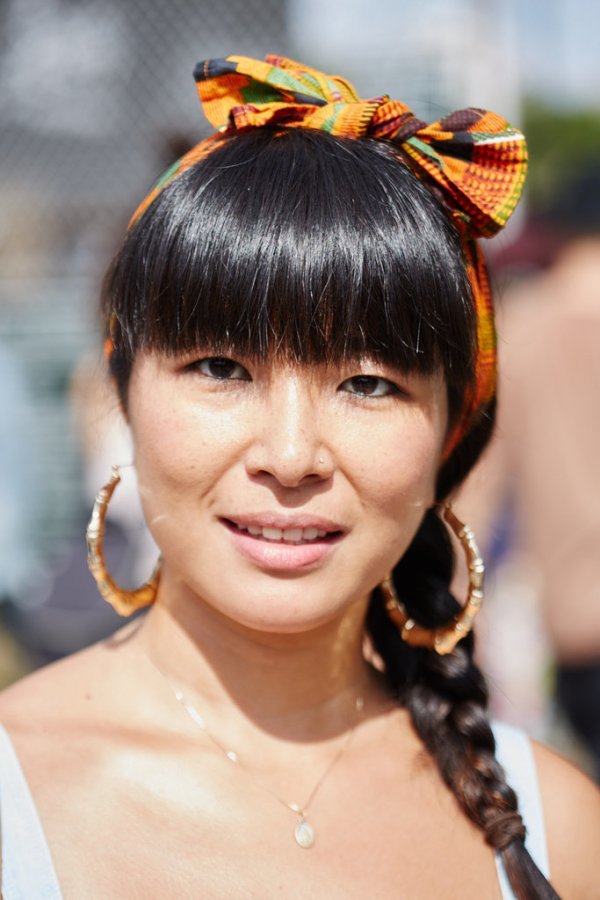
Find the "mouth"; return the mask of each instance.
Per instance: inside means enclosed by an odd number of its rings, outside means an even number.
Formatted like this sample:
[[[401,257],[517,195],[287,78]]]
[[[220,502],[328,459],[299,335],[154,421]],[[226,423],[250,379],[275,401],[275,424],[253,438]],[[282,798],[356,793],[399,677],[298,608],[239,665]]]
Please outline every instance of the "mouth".
[[[331,543],[343,535],[343,529],[331,527],[323,527],[323,523],[304,525],[297,524],[280,527],[275,525],[248,524],[224,518],[223,522],[230,530],[236,533],[248,535],[258,540],[270,543],[292,545],[302,545],[320,543]]]

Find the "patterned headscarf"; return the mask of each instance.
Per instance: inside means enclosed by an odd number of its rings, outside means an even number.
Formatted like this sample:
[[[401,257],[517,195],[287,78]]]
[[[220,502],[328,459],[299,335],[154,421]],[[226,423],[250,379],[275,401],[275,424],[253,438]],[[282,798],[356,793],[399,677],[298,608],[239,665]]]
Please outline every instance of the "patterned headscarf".
[[[437,189],[461,235],[477,318],[478,346],[474,389],[467,396],[460,420],[446,442],[444,458],[448,457],[496,395],[496,342],[491,290],[483,256],[477,247],[476,238],[492,236],[506,224],[522,193],[527,165],[527,152],[524,135],[493,112],[475,108],[463,109],[429,125],[416,118],[408,106],[385,95],[363,101],[349,82],[285,58],[269,55],[264,61],[238,56],[203,61],[196,66],[194,76],[204,112],[218,133],[200,142],[165,172],[131,218],[132,227],[167,184],[220,145],[220,138],[263,126],[312,128],[326,131],[337,137],[382,139],[396,146],[417,177]]]

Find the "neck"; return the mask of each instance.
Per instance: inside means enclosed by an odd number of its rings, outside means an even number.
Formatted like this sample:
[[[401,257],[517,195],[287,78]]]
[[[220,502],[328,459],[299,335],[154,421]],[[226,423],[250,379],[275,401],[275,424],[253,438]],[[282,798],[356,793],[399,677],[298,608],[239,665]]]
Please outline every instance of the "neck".
[[[301,634],[275,634],[248,630],[227,620],[212,608],[196,599],[193,603],[173,604],[160,598],[145,619],[139,635],[143,652],[167,679],[190,695],[208,715],[231,720],[241,717],[258,729],[284,740],[324,740],[346,730],[355,720],[358,697],[371,704],[381,703],[384,693],[377,675],[363,657],[363,627],[367,601],[356,604],[340,619]]]

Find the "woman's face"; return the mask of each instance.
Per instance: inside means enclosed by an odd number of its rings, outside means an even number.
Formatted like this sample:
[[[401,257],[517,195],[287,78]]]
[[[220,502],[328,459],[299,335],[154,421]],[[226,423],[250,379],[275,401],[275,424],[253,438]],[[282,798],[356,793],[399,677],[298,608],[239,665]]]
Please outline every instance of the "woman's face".
[[[209,605],[226,617],[248,628],[284,633],[305,631],[335,619],[367,595],[394,565],[410,543],[427,507],[434,502],[434,487],[447,425],[446,389],[442,374],[429,377],[409,376],[369,358],[328,366],[306,366],[211,356],[211,349],[183,359],[144,353],[136,359],[129,388],[128,407],[142,500],[148,525],[164,556],[162,588]]]

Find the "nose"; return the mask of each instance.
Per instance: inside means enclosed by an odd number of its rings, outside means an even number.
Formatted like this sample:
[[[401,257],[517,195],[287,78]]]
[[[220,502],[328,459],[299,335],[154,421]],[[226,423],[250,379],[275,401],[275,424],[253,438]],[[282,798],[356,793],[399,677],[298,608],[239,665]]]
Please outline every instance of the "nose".
[[[295,487],[312,480],[323,480],[331,476],[333,469],[333,456],[322,435],[323,425],[318,392],[303,373],[292,372],[284,374],[280,373],[274,378],[265,393],[262,421],[256,425],[255,438],[247,451],[246,468],[251,475],[269,475],[286,487]]]

